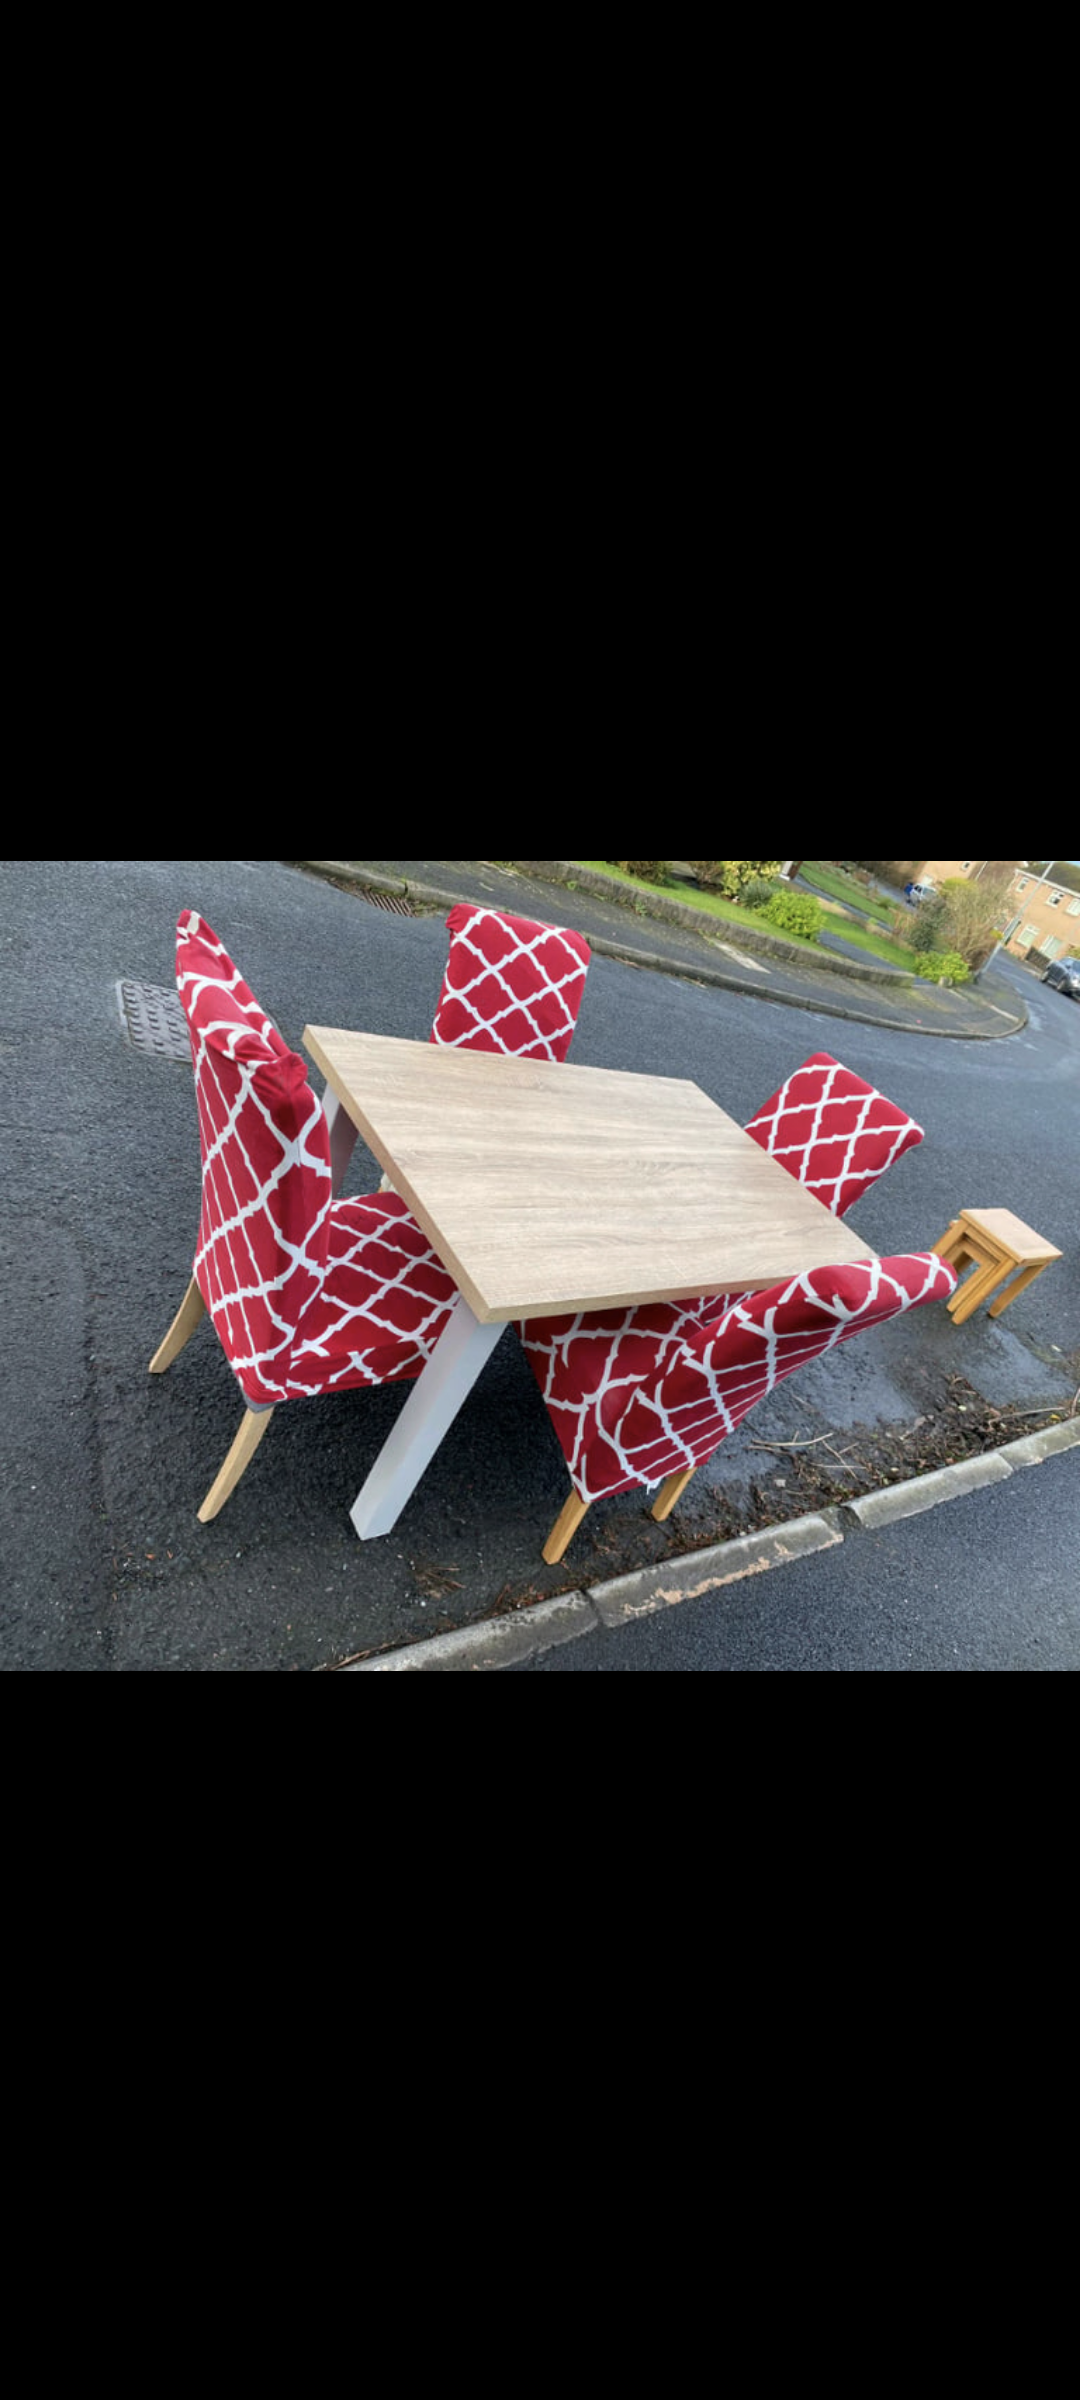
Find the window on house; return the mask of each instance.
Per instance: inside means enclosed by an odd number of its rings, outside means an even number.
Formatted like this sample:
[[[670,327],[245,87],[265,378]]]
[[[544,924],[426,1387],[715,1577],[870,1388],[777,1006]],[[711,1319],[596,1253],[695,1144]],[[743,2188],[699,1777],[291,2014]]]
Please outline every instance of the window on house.
[[[1038,940],[1038,929],[1034,924],[1028,923],[1023,928],[1019,938],[1024,946],[1032,946]]]
[[[1047,895],[1048,905],[1053,908],[1059,907],[1061,901],[1062,895],[1060,891]]]
[[[1080,916],[1080,896],[1069,902],[1068,913],[1075,917]]]
[[[1022,877],[1018,880],[1016,888],[1018,894],[1022,894],[1027,889],[1028,877]]]
[[[1063,952],[1065,945],[1063,941],[1055,937],[1045,936],[1041,945],[1046,955],[1052,959],[1056,959]]]
[[[967,861],[962,862],[962,872],[966,874],[969,872],[973,862]]]

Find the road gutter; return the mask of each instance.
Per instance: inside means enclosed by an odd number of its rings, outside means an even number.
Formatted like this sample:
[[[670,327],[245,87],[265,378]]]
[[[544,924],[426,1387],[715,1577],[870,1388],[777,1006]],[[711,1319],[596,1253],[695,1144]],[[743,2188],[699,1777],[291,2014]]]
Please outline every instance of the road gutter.
[[[886,1524],[964,1496],[1080,1443],[1080,1417],[1071,1417],[999,1448],[869,1495],[664,1562],[530,1606],[510,1616],[485,1619],[454,1632],[341,1666],[340,1672],[431,1671],[483,1671],[511,1665],[585,1633],[618,1626],[822,1550]]]

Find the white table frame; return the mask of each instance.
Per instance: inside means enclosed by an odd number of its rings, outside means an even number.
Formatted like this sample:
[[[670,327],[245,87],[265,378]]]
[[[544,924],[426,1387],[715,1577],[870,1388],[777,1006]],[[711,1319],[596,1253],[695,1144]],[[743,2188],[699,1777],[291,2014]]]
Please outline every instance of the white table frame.
[[[432,1355],[423,1368],[350,1511],[351,1522],[361,1541],[383,1536],[392,1529],[507,1326],[505,1322],[480,1323],[462,1293]],[[329,1085],[322,1101],[330,1135],[332,1194],[339,1193],[359,1132]]]

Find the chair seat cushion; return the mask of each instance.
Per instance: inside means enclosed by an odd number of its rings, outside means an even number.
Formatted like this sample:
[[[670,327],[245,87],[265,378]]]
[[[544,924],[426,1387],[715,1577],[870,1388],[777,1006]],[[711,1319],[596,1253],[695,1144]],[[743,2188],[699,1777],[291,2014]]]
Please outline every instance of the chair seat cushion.
[[[404,1201],[392,1192],[335,1201],[328,1219],[328,1266],[320,1291],[303,1313],[297,1328],[285,1378],[290,1396],[417,1377],[431,1354],[457,1298],[457,1288]]]

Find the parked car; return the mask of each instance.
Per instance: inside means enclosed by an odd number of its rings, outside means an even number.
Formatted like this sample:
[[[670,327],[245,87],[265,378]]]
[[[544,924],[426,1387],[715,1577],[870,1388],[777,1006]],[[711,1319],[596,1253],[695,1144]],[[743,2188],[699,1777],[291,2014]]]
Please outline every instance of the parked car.
[[[1065,957],[1051,962],[1040,980],[1064,992],[1068,996],[1080,1002],[1080,957]]]
[[[904,888],[904,896],[910,905],[917,906],[924,899],[936,895],[936,887],[932,881],[908,883]]]

